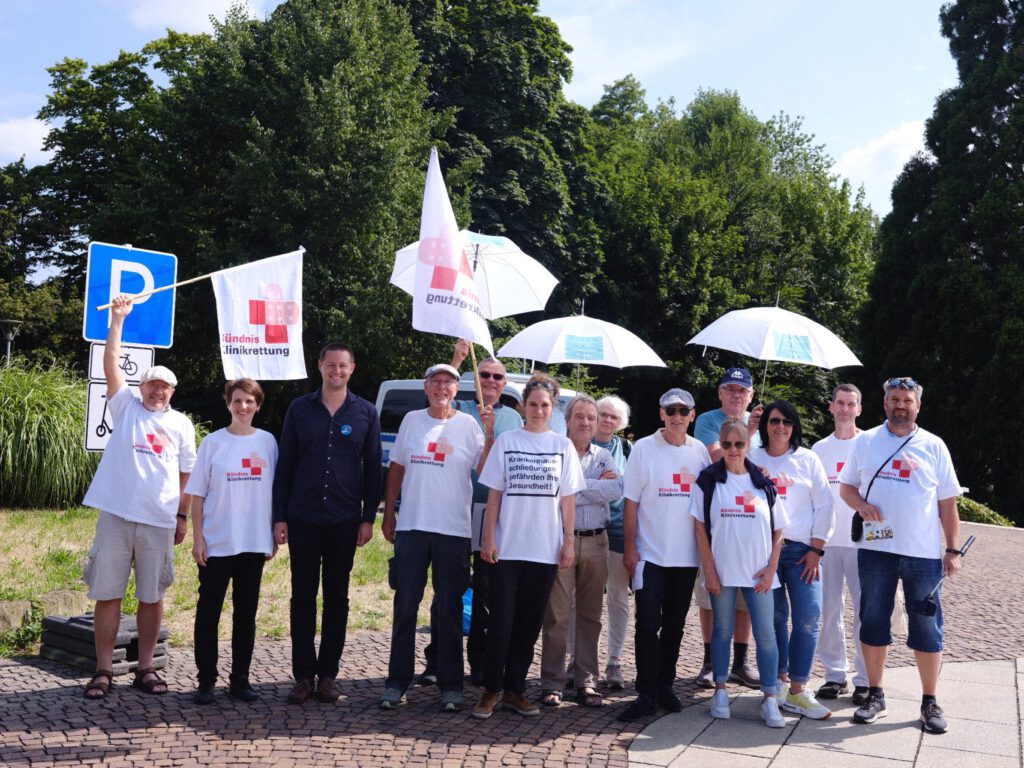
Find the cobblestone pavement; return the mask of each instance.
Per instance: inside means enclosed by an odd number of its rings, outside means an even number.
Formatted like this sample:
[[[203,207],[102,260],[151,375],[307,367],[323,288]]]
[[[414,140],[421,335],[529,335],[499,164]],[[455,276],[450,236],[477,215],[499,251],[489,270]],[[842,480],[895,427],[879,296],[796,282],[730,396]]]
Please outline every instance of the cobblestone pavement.
[[[201,708],[190,703],[195,671],[189,648],[173,649],[166,673],[172,692],[158,698],[130,688],[126,677],[119,678],[106,701],[90,702],[81,697],[86,674],[43,659],[0,660],[0,765],[77,764],[170,766],[273,765],[401,766],[410,765],[472,766],[495,765],[540,766],[584,765],[627,766],[629,744],[654,718],[624,725],[613,718],[634,692],[606,692],[605,707],[590,710],[570,703],[530,719],[500,711],[487,721],[475,720],[468,712],[479,690],[466,687],[467,711],[442,715],[436,688],[412,688],[408,703],[395,713],[377,709],[386,671],[389,637],[387,632],[358,632],[350,634],[340,678],[343,697],[337,704],[288,705],[290,650],[288,642],[258,641],[251,678],[262,699],[253,705],[237,703],[219,687],[215,705]],[[965,524],[964,532],[978,535],[963,572],[945,588],[948,661],[1011,659],[1024,655],[1024,531]],[[675,691],[687,706],[704,702],[708,695],[690,682],[702,659],[695,608],[687,622]],[[907,666],[913,659],[906,647],[896,645],[890,658],[891,666]],[[538,697],[537,666],[533,667],[528,695]],[[635,671],[631,655],[623,663],[628,680]],[[427,638],[422,632],[417,639],[421,649]]]

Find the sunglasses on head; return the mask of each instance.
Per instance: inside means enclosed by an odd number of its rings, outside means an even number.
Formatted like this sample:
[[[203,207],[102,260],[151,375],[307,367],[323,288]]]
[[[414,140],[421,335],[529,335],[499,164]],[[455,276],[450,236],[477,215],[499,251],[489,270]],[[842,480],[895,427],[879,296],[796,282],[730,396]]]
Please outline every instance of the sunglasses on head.
[[[768,419],[768,423],[773,426],[783,425],[786,426],[794,426],[794,420],[788,418],[778,417],[772,417]]]
[[[888,380],[885,384],[886,389],[900,388],[909,390],[916,389],[918,383],[913,377],[896,377]]]
[[[554,386],[551,382],[533,380],[528,382],[524,388],[524,393],[539,388],[543,389],[551,393],[555,392]]]
[[[480,378],[485,380],[489,379],[493,379],[495,381],[503,381],[505,378],[505,374],[501,373],[494,373],[486,371],[477,371]]]
[[[729,450],[734,448],[739,450],[745,447],[746,443],[745,441],[732,441],[724,440],[720,442],[721,447],[725,450]]]
[[[663,408],[666,415],[670,417],[674,416],[678,413],[679,415],[686,416],[690,414],[692,409],[688,406],[682,405],[677,406],[667,406]]]

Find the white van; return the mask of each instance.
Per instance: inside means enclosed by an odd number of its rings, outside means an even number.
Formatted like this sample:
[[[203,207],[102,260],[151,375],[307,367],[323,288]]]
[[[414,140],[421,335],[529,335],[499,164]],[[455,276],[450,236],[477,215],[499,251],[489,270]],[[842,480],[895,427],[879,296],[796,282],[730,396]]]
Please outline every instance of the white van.
[[[400,424],[407,412],[426,408],[428,404],[423,379],[389,380],[382,383],[377,395],[376,404],[381,424],[382,460],[385,467],[390,463],[390,449],[394,444]],[[531,379],[531,374],[508,373],[506,386],[501,398],[502,403],[521,412],[522,394],[524,386]],[[578,394],[573,390],[561,388],[556,409],[552,416],[551,427],[555,432],[565,433],[564,408]],[[456,400],[474,400],[477,395],[472,371],[461,374]]]

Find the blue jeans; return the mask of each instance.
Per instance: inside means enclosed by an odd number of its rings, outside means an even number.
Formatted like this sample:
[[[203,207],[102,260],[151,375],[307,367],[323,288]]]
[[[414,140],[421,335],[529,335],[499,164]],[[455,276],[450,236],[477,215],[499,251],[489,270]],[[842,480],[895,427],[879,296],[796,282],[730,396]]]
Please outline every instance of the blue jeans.
[[[805,564],[797,563],[809,550],[809,546],[799,542],[788,542],[783,545],[779,562],[778,575],[781,587],[774,591],[775,611],[774,622],[779,658],[778,675],[788,674],[791,681],[802,684],[810,680],[810,673],[816,651],[820,626],[822,598],[822,587],[820,579],[807,584],[801,576]],[[789,621],[792,609],[792,632],[790,632]]]
[[[766,694],[777,694],[779,690],[777,677],[778,653],[773,623],[774,607],[772,592],[758,593],[751,587],[723,587],[719,596],[710,596],[713,611],[714,623],[711,645],[712,665],[715,683],[725,683],[728,679],[732,640],[734,630],[737,593],[742,591],[750,616],[756,647],[756,659],[761,682],[761,691]]]
[[[462,630],[462,596],[469,582],[470,538],[413,530],[397,532],[395,540],[395,568],[396,588],[394,597],[391,648],[386,687],[405,691],[414,679],[415,641],[418,609],[423,597],[429,567],[431,571],[437,609],[437,675],[439,689],[461,691],[463,680]]]
[[[861,642],[874,646],[886,646],[892,643],[890,623],[895,600],[897,581],[902,580],[908,620],[908,647],[916,651],[935,653],[943,650],[943,616],[941,606],[941,585],[932,596],[935,613],[931,616],[925,615],[925,598],[940,584],[943,574],[943,561],[939,559],[918,558],[865,549],[858,549],[858,567],[861,584]]]

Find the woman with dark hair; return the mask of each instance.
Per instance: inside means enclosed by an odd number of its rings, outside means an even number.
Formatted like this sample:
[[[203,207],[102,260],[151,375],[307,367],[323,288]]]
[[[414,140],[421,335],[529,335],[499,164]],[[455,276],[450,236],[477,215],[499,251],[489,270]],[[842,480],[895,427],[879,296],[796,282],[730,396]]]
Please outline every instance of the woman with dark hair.
[[[258,382],[244,378],[226,383],[224,398],[231,416],[230,426],[207,435],[200,446],[196,463],[184,491],[192,495],[193,556],[198,566],[199,592],[194,629],[194,650],[199,682],[193,697],[194,703],[203,705],[213,703],[218,661],[218,625],[228,585],[232,583],[232,661],[229,690],[230,696],[248,703],[258,698],[248,679],[255,638],[255,622],[264,563],[275,555],[277,547],[273,539],[271,505],[274,471],[279,450],[272,434],[251,426],[265,396]]]
[[[574,562],[575,493],[587,488],[577,452],[570,440],[548,429],[559,391],[557,380],[539,373],[526,384],[523,393],[525,427],[498,435],[479,479],[489,490],[481,547],[481,558],[492,565],[489,587],[489,616],[484,673],[484,689],[472,715],[486,720],[498,706],[529,717],[539,714],[539,709],[525,697],[525,681],[558,568],[569,568]]]
[[[781,587],[775,591],[775,627],[779,656],[778,678],[790,687],[779,696],[782,709],[814,719],[830,718],[831,711],[819,703],[812,692],[806,688],[816,650],[820,624],[822,597],[820,562],[834,527],[834,508],[827,475],[818,455],[802,446],[802,430],[799,416],[793,404],[779,399],[766,407],[759,428],[762,446],[751,451],[751,461],[768,473],[777,488],[780,508],[784,511],[783,545],[778,572]],[[792,630],[788,627],[792,613]]]

